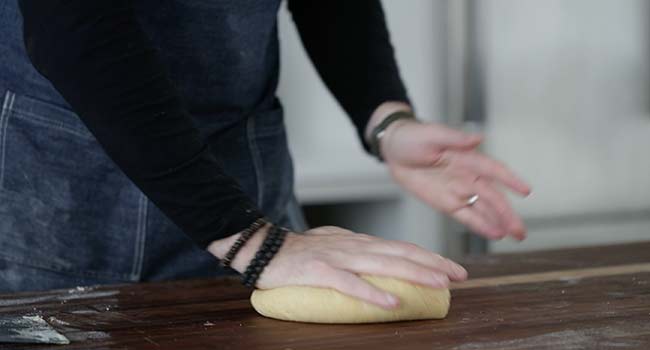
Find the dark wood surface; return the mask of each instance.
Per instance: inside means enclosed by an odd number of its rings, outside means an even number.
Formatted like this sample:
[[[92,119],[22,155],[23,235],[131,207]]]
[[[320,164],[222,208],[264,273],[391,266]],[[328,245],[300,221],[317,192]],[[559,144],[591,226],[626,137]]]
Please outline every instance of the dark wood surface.
[[[631,273],[619,275],[453,290],[451,311],[445,320],[422,321],[367,325],[318,325],[277,321],[257,315],[248,302],[250,292],[232,280],[201,280],[102,287],[0,296],[0,313],[17,315],[40,314],[53,326],[71,339],[72,344],[64,346],[0,345],[0,349],[290,349],[457,349],[650,349],[650,273]],[[472,277],[487,277],[650,262],[650,242],[625,245],[467,258],[465,264]]]

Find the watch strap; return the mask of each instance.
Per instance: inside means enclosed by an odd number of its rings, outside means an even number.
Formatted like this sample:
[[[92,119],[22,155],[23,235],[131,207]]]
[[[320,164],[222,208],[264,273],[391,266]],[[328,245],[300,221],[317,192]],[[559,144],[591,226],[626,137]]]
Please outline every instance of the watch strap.
[[[385,118],[376,126],[373,129],[370,136],[369,145],[370,152],[381,162],[385,161],[384,160],[381,151],[381,139],[389,125],[396,121],[403,119],[415,119],[415,115],[411,112],[402,110],[402,111],[393,112]]]

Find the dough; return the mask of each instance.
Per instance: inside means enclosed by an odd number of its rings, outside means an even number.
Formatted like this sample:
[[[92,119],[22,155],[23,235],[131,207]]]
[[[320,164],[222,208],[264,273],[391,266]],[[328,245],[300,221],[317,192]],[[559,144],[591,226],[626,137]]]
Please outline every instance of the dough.
[[[333,289],[302,286],[289,286],[266,290],[255,290],[251,297],[251,302],[255,310],[262,315],[281,320],[320,323],[368,323],[428,319],[440,319],[446,317],[450,304],[450,293],[448,289],[434,289],[392,278],[373,276],[360,276],[370,283],[396,296],[401,300],[398,309],[388,310],[343,294]]]

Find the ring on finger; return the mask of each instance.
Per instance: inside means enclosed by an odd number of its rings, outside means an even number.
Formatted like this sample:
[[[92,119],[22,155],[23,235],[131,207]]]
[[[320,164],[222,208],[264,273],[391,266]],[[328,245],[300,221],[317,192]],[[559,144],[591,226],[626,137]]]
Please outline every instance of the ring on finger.
[[[477,203],[479,199],[479,195],[478,194],[474,194],[467,199],[466,204],[466,205],[471,207],[472,206]]]

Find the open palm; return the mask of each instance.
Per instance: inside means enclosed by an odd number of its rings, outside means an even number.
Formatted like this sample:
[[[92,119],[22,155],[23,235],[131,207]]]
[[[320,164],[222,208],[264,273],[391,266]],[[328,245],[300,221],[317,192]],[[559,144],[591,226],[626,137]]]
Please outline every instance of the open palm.
[[[475,150],[482,140],[480,136],[466,134],[436,123],[422,123],[405,119],[390,126],[382,140],[382,153],[393,177],[401,186],[432,207],[452,217],[477,233],[491,239],[498,239],[508,235],[522,240],[527,232],[522,221],[512,208],[504,194],[503,187],[521,195],[529,195],[530,188],[503,164]],[[468,205],[468,199],[478,194],[478,201],[472,205]]]

